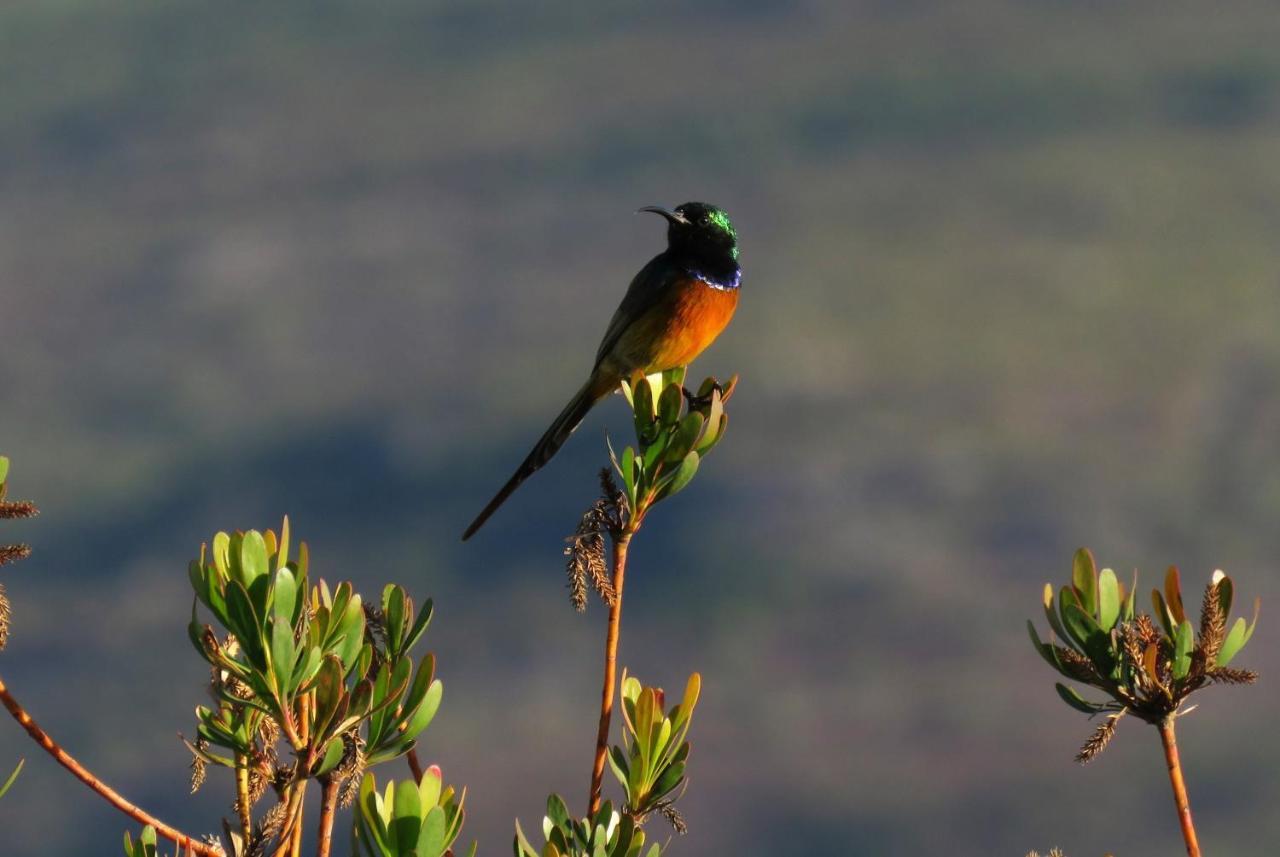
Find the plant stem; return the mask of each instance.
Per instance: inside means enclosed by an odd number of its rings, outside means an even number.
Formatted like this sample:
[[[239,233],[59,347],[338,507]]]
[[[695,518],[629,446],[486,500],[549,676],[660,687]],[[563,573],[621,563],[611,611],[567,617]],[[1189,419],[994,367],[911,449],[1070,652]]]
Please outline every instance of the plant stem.
[[[414,778],[415,782],[420,782],[424,772],[420,761],[416,753],[416,749],[412,749],[408,751],[406,758],[408,765]]]
[[[297,809],[297,821],[292,832],[292,841],[290,853],[293,857],[301,857],[302,853],[302,843],[303,821],[305,810],[305,797],[306,783],[304,780],[299,789],[300,797]]]
[[[1192,820],[1192,816],[1177,749],[1173,717],[1168,717],[1158,724],[1176,807],[1188,857],[1200,857],[1201,854]]]
[[[159,835],[174,842],[177,846],[201,857],[221,857],[221,852],[160,821],[127,800],[100,780],[57,744],[27,713],[0,679],[0,702],[34,741],[75,777],[122,812],[140,824],[153,826]]]
[[[237,797],[236,808],[241,827],[241,832],[246,842],[250,839],[252,832],[252,824],[249,795],[249,774],[247,757],[243,754],[237,754],[235,760],[236,765],[235,770]]]
[[[322,782],[321,812],[316,857],[329,857],[339,788],[339,780],[326,777]]]
[[[292,852],[295,832],[301,828],[301,801],[305,781],[295,781],[288,786],[284,801],[286,805],[285,820],[278,838],[276,849],[272,853],[272,857],[287,857]]]
[[[589,799],[588,816],[594,815],[599,809],[601,802],[603,775],[607,757],[612,709],[615,695],[616,673],[616,659],[620,626],[625,570],[629,543],[634,530],[628,527],[614,539],[613,572],[612,580],[614,599],[610,607],[605,647],[604,672],[599,723]]]

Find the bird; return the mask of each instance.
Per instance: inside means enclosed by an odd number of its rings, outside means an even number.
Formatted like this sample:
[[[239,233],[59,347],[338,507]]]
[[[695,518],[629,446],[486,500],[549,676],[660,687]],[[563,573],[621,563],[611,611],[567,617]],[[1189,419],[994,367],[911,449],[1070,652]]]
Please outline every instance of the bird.
[[[667,249],[650,260],[633,278],[602,339],[587,380],[565,406],[506,483],[466,529],[461,540],[467,541],[524,481],[550,461],[589,412],[600,401],[617,390],[623,381],[635,382],[644,376],[688,365],[714,341],[731,321],[738,303],[742,278],[737,233],[727,214],[717,206],[701,202],[686,202],[672,210],[650,205],[638,210],[662,216],[667,222]]]

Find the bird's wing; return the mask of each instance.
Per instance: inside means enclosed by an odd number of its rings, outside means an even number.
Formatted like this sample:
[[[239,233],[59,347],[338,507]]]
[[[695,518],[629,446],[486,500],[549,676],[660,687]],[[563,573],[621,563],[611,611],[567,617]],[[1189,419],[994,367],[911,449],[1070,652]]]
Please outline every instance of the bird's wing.
[[[636,274],[609,324],[596,355],[595,367],[599,367],[606,357],[610,355],[630,326],[665,296],[670,289],[676,285],[682,273],[677,267],[670,264],[666,252],[655,257]]]

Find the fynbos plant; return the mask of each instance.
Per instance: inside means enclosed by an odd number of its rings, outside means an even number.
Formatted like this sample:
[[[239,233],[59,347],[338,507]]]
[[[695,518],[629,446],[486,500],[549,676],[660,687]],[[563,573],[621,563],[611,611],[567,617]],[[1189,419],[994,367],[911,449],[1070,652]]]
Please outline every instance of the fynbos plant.
[[[1136,612],[1137,574],[1128,590],[1110,569],[1097,570],[1092,553],[1082,548],[1074,556],[1071,582],[1054,594],[1053,586],[1046,584],[1043,599],[1044,614],[1052,631],[1049,642],[1042,642],[1031,621],[1027,624],[1034,647],[1052,668],[1069,680],[1092,687],[1110,698],[1091,702],[1074,689],[1059,682],[1055,686],[1064,703],[1090,716],[1106,716],[1075,757],[1081,764],[1091,761],[1109,744],[1123,715],[1130,714],[1157,727],[1161,736],[1182,831],[1189,855],[1199,855],[1199,851],[1177,752],[1174,724],[1177,717],[1191,710],[1185,703],[1191,695],[1210,684],[1252,684],[1257,674],[1229,666],[1252,635],[1257,620],[1258,602],[1251,623],[1240,617],[1228,627],[1234,596],[1234,582],[1220,571],[1215,572],[1204,592],[1198,626],[1193,625],[1184,608],[1179,570],[1172,566],[1165,575],[1164,591],[1152,590],[1154,617]]]
[[[199,601],[207,607],[225,633],[199,622],[194,606],[189,631],[195,649],[212,665],[211,691],[216,704],[196,708],[198,741],[188,745],[198,761],[234,770],[239,831],[228,831],[229,849],[237,854],[254,852],[271,839],[300,841],[303,801],[308,781],[317,780],[321,790],[320,855],[328,854],[334,813],[340,794],[350,804],[365,768],[407,754],[440,707],[443,685],[434,676],[434,656],[426,655],[416,669],[409,653],[425,631],[433,610],[429,600],[420,613],[400,586],[386,586],[378,609],[369,609],[346,581],[331,590],[323,580],[310,586],[306,544],[291,558],[288,518],[278,538],[273,531],[215,535],[211,548],[190,564],[189,575]],[[270,786],[278,801],[257,826],[253,822],[252,807]],[[281,741],[294,758],[286,762],[279,754]],[[421,784],[403,783],[405,796]],[[462,816],[460,803],[455,816],[460,827]]]
[[[654,506],[683,490],[697,474],[701,462],[724,436],[728,420],[724,407],[736,383],[736,377],[724,385],[708,377],[694,394],[683,388],[684,367],[622,385],[631,406],[636,442],[617,453],[610,443],[608,455],[622,487],[607,468],[600,475],[602,495],[584,514],[566,552],[571,601],[580,612],[586,607],[588,588],[594,588],[609,609],[599,721],[587,811],[581,819],[571,817],[558,795],[551,795],[543,827],[546,844],[541,853],[547,857],[624,857],[640,853],[645,841],[640,825],[656,809],[682,833],[686,827],[673,805],[675,792],[683,785],[689,746],[685,738],[701,682],[696,674],[690,679],[684,702],[666,714],[661,689],[646,688],[633,678],[624,682],[623,695],[626,723],[623,747],[609,748],[609,736],[616,689],[616,669],[624,582],[629,545]],[[626,792],[619,812],[603,799],[603,774],[608,762]],[[539,854],[528,842],[517,822],[516,855]],[[655,842],[646,857],[663,851]],[[605,547],[606,536],[613,546],[611,559]]]

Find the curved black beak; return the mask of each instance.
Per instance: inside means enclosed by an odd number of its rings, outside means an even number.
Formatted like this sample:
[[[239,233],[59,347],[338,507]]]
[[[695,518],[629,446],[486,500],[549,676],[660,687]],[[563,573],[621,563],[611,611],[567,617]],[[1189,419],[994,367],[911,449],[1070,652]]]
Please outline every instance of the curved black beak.
[[[638,212],[648,212],[657,214],[663,217],[673,224],[688,225],[688,220],[678,213],[670,211],[658,206],[647,206],[638,209]]]

